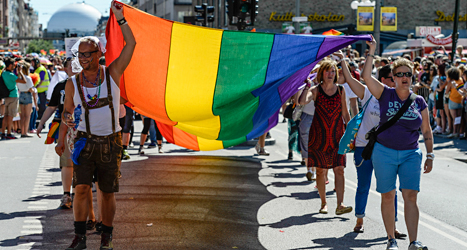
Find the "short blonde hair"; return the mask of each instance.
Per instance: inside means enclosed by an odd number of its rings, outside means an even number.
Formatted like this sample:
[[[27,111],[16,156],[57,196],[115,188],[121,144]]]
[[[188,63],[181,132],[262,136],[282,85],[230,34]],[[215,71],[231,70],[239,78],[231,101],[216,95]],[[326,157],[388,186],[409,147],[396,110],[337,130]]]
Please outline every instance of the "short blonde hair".
[[[335,75],[334,82],[335,84],[338,80],[338,71],[336,62],[332,60],[324,60],[320,62],[320,66],[317,75],[317,82],[320,83],[322,82],[323,78],[324,71],[327,71],[333,68],[334,68],[336,73]]]
[[[396,72],[397,68],[404,66],[409,67],[411,71],[412,74],[414,69],[414,64],[410,61],[404,58],[398,58],[392,65],[393,69],[392,70],[393,76]]]

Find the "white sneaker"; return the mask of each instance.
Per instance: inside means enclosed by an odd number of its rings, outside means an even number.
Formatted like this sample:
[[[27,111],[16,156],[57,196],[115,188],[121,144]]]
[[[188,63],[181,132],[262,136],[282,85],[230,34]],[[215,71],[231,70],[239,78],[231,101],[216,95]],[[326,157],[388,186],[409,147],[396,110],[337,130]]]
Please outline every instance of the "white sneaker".
[[[458,136],[458,134],[454,133],[452,133],[448,135],[447,138],[457,138]]]
[[[258,155],[259,155],[260,151],[260,146],[258,143],[255,145],[255,149]]]
[[[438,134],[442,133],[442,128],[439,126],[437,126],[433,131],[433,133]]]

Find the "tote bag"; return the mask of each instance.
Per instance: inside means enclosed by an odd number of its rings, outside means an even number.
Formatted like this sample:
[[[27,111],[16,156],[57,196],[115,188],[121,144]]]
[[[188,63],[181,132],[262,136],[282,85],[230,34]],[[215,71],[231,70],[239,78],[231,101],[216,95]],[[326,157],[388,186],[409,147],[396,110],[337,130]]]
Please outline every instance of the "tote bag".
[[[373,96],[371,96],[361,109],[359,113],[348,122],[345,132],[340,141],[339,146],[338,154],[344,154],[354,152],[355,148],[355,140],[363,118],[364,114],[369,103],[369,102]]]

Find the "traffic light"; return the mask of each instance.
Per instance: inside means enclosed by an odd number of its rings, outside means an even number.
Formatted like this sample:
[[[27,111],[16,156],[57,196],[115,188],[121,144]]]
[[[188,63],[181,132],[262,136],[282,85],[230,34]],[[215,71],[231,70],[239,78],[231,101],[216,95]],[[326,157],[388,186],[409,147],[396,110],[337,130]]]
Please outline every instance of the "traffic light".
[[[253,26],[257,15],[258,11],[257,12],[259,0],[227,0],[226,5],[226,12],[229,17],[229,25],[237,25],[239,30],[244,30],[248,26]]]
[[[214,6],[208,6],[208,4],[206,3],[201,4],[203,5],[196,5],[194,8],[194,9],[197,14],[195,17],[197,22],[202,22],[203,24],[203,26],[207,26],[208,21],[209,22],[213,22],[214,20],[214,15],[210,14],[213,13],[214,13]]]

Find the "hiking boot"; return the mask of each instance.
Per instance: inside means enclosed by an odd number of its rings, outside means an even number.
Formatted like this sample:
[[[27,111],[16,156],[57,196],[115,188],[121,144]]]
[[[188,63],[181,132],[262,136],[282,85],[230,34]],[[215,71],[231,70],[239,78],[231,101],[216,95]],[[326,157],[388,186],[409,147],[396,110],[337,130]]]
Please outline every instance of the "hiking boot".
[[[71,209],[72,205],[72,199],[68,194],[64,194],[61,199],[61,202],[59,207],[63,209]]]
[[[129,160],[130,158],[130,156],[127,150],[125,148],[123,151],[123,155],[122,159],[125,160]]]
[[[419,241],[414,241],[409,245],[408,250],[428,250],[428,248]]]
[[[398,250],[398,246],[396,240],[394,239],[389,239],[388,241],[386,250]]]
[[[86,224],[86,230],[94,230],[96,227],[97,221],[88,220],[88,222]]]
[[[65,250],[77,250],[86,249],[86,237],[85,235],[81,235],[75,234],[75,236],[72,242],[72,244]]]
[[[112,234],[108,233],[102,233],[101,236],[101,243],[100,250],[113,250],[112,238]]]

